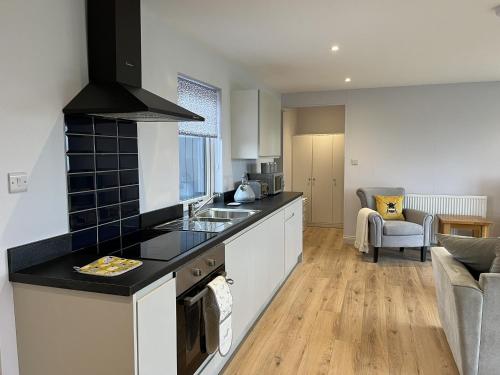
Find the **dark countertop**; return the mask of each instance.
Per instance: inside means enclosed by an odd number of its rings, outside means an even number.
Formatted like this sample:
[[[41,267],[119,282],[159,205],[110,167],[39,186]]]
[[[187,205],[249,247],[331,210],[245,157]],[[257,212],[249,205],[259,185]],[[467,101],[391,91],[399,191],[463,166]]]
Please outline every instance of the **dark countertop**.
[[[240,208],[260,210],[261,211],[240,222],[236,223],[225,231],[218,233],[200,245],[191,249],[168,261],[152,260],[143,259],[143,265],[122,275],[113,277],[106,277],[83,275],[73,270],[73,266],[83,266],[103,256],[102,252],[97,252],[95,248],[84,249],[61,256],[41,264],[18,270],[9,274],[10,281],[29,284],[117,295],[129,296],[162,277],[174,271],[188,261],[227,239],[296,199],[300,197],[302,193],[285,192],[234,208]],[[122,251],[109,251],[109,254],[133,258],[133,254],[126,250]],[[145,241],[152,238],[146,234],[135,238],[136,242]],[[45,246],[36,250],[36,243],[34,243],[34,251],[52,251]],[[225,207],[224,203],[217,203],[211,207]],[[161,241],[162,234],[156,233],[155,239]],[[165,247],[177,245],[166,242]],[[126,238],[121,238],[120,243],[124,242]]]

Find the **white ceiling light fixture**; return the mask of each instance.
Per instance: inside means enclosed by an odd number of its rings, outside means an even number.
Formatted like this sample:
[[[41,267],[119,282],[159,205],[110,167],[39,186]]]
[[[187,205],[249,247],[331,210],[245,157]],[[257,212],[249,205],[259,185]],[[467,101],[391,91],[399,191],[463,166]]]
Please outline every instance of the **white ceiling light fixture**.
[[[331,51],[334,52],[335,52],[339,51],[339,47],[338,45],[334,45],[331,47]]]
[[[347,77],[346,79],[345,77],[345,82],[347,83],[351,82],[351,78]]]

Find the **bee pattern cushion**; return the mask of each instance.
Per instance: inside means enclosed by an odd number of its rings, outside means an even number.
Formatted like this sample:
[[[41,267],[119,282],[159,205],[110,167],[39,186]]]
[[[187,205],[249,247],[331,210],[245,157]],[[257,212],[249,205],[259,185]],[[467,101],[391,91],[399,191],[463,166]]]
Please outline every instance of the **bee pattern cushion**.
[[[384,220],[405,220],[403,213],[403,204],[404,196],[386,196],[376,195],[375,197],[377,210]]]

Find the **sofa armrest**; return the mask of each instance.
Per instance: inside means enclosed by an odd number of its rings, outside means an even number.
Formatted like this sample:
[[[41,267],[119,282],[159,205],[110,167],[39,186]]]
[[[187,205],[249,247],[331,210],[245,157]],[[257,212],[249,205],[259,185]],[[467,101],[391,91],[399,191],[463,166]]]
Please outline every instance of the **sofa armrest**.
[[[424,230],[424,246],[430,246],[432,229],[432,223],[434,219],[433,215],[426,213],[426,212],[413,209],[404,209],[403,211],[406,221],[418,224],[423,226]]]
[[[481,335],[479,358],[479,369],[478,373],[483,374],[494,374],[498,373],[500,366],[500,357],[498,354],[498,349],[500,345],[500,274],[496,273],[484,273],[480,275],[479,284],[484,293]]]
[[[463,264],[459,262],[443,247],[431,247],[433,273],[435,282],[439,316],[448,342],[460,374],[477,374],[481,338],[482,315],[483,309],[483,292],[478,283]]]
[[[370,244],[375,247],[381,247],[382,243],[382,237],[384,221],[381,215],[377,212],[373,212],[368,216],[369,224],[369,236]]]

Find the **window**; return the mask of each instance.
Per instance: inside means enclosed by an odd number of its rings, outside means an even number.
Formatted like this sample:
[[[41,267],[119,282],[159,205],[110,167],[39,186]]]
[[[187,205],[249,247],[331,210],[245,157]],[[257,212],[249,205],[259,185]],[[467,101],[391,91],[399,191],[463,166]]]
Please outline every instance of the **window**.
[[[214,169],[214,154],[215,140],[218,136],[219,122],[219,90],[215,88],[182,76],[178,76],[178,104],[187,109],[204,117],[205,122],[179,122],[179,153],[180,181],[180,201],[186,201],[210,195],[213,191]]]

